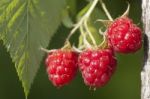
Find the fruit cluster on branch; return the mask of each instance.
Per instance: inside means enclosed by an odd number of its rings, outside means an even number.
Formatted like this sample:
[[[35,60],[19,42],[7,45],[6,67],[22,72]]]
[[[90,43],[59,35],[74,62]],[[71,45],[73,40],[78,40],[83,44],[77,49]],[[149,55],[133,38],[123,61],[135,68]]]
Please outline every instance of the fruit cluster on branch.
[[[79,69],[86,85],[91,87],[95,89],[96,88],[101,87],[107,84],[116,70],[117,64],[117,60],[115,56],[116,53],[125,53],[123,54],[133,53],[137,51],[141,48],[142,44],[142,34],[141,30],[137,25],[133,23],[132,19],[128,18],[129,6],[128,7],[128,8],[122,16],[117,18],[114,20],[112,20],[111,16],[107,10],[105,4],[100,0],[100,2],[106,14],[110,20],[103,20],[99,19],[106,27],[106,28],[105,32],[101,33],[97,33],[102,35],[103,37],[103,41],[99,44],[95,44],[96,41],[88,28],[88,26],[87,22],[89,17],[96,5],[98,1],[99,0],[94,0],[93,3],[85,15],[83,15],[83,16],[72,30],[66,41],[65,45],[60,49],[52,50],[50,50],[46,59],[45,64],[46,62],[46,67],[49,79],[53,84],[54,86],[59,87],[63,86],[69,83],[74,78],[76,74],[78,69]],[[81,34],[82,38],[82,44],[80,44],[78,48],[75,47],[70,44],[69,40],[72,35],[78,29],[80,29]],[[90,42],[87,38],[87,35],[90,39]]]

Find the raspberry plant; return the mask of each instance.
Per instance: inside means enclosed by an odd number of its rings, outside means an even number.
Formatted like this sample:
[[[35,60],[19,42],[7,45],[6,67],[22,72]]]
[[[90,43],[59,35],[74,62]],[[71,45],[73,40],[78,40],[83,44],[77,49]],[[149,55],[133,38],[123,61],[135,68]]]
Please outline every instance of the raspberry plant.
[[[142,44],[142,35],[141,30],[128,16],[129,10],[129,6],[123,15],[114,19],[113,19],[102,0],[94,0],[89,3],[86,7],[85,11],[78,14],[78,19],[77,23],[73,23],[69,17],[68,8],[65,8],[66,4],[65,0],[57,1],[59,0],[49,1],[51,0],[46,0],[43,5],[43,1],[37,0],[30,1],[26,1],[12,0],[13,1],[5,0],[0,0],[0,7],[3,9],[0,9],[0,38],[10,54],[12,60],[15,64],[15,68],[22,83],[26,97],[27,98],[30,89],[34,79],[40,63],[46,51],[47,57],[45,60],[45,68],[47,72],[49,80],[51,81],[53,85],[57,87],[61,87],[70,83],[75,77],[77,70],[79,69],[82,75],[84,83],[90,87],[95,89],[101,87],[105,85],[109,82],[116,70],[117,62],[116,53],[132,53],[137,51],[141,48]],[[48,45],[48,44],[61,21],[65,25],[72,28],[63,46],[57,49],[51,49],[49,50],[45,49]],[[92,14],[97,11],[98,13],[98,6],[101,6],[109,20],[104,20],[99,17],[93,20],[92,19]],[[71,37],[73,37],[73,34],[77,32],[79,29],[79,42],[78,46],[70,41]],[[91,26],[91,21],[95,21],[97,20],[104,24],[97,27],[92,24]],[[97,5],[99,1],[101,5]],[[48,12],[55,12],[52,14]],[[53,4],[57,4],[54,7]],[[89,55],[86,56],[87,52]]]
[[[84,83],[89,86],[95,88],[103,86],[109,81],[112,75],[115,71],[116,69],[117,61],[115,58],[115,52],[128,53],[135,52],[141,48],[142,42],[142,36],[140,28],[138,27],[134,24],[133,23],[131,19],[127,18],[127,16],[129,12],[129,7],[130,9],[129,3],[127,9],[123,15],[115,20],[113,20],[106,7],[102,0],[100,0],[101,5],[103,9],[107,16],[108,16],[109,20],[104,20],[100,19],[99,21],[100,21],[106,26],[106,30],[103,32],[100,28],[99,32],[99,36],[100,34],[103,38],[103,39],[101,43],[97,43],[96,40],[93,35],[94,35],[90,30],[88,26],[88,22],[90,17],[98,2],[98,0],[94,0],[93,2],[88,9],[86,13],[82,15],[78,22],[75,26],[71,31],[66,40],[66,44],[65,42],[64,47],[69,43],[69,47],[73,47],[71,48],[77,53],[79,53],[78,62],[75,64],[79,65],[80,70],[82,74],[83,80],[84,78]],[[63,81],[59,74],[60,73],[54,72],[54,77],[51,72],[48,72],[50,79],[56,87],[57,86],[61,86],[64,84],[69,82],[72,77],[68,79],[64,80]],[[69,41],[71,37],[76,31],[78,28],[80,31],[80,41],[78,47],[78,48],[74,46],[70,46],[70,42]],[[66,67],[60,64],[58,66],[55,64],[56,71],[57,71],[57,67],[61,66],[64,70]],[[51,63],[46,64],[49,67],[53,67],[53,62]],[[59,59],[59,57],[58,56],[55,60]],[[74,66],[72,63],[70,66]],[[52,57],[51,59],[53,61],[54,61]],[[57,78],[55,77],[57,74]],[[64,58],[60,59],[63,60],[63,59]],[[76,60],[77,59],[73,60],[76,61]]]

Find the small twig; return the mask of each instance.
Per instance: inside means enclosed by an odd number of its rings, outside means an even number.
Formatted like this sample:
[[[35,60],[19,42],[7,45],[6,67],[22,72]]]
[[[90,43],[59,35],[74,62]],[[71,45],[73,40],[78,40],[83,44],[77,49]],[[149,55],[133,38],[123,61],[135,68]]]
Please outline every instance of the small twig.
[[[76,31],[83,23],[85,19],[88,19],[95,7],[98,2],[98,0],[94,0],[91,6],[87,12],[79,21],[71,31],[66,40],[67,41],[69,41],[70,38]]]
[[[83,28],[83,26],[80,26],[81,35],[83,36],[83,42],[89,49],[91,47],[90,43],[87,41],[86,36],[87,34],[83,32],[85,32]]]
[[[42,52],[50,53],[56,51],[56,49],[49,50],[42,47],[40,47],[40,50],[44,51]]]
[[[121,17],[128,16],[129,14],[130,6],[129,2],[127,2],[128,6],[126,10]]]
[[[87,22],[88,21],[84,21],[84,26],[86,30],[92,41],[95,46],[97,46],[96,42],[93,36],[88,27]]]
[[[99,0],[102,7],[106,15],[110,21],[113,21],[113,19],[110,14],[106,7],[105,3],[101,0]]]
[[[91,44],[87,41],[86,36],[88,35],[85,35],[83,39],[84,43],[85,44],[87,48],[92,48]]]
[[[103,40],[99,46],[99,47],[103,46],[103,45],[106,41],[106,37],[104,33],[103,36]]]
[[[73,50],[79,53],[81,53],[83,51],[79,49],[74,46],[73,47],[72,46]]]
[[[99,20],[94,21],[96,22],[100,22],[102,23],[107,27],[114,21],[109,20],[97,19]]]

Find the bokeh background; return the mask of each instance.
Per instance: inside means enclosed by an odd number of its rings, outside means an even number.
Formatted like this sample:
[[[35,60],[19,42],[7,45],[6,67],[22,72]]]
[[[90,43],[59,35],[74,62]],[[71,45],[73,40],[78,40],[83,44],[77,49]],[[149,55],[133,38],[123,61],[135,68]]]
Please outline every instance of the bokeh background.
[[[133,54],[127,55],[117,54],[118,62],[118,67],[116,72],[113,76],[110,82],[105,86],[96,90],[97,91],[90,91],[88,87],[84,85],[81,75],[78,71],[78,73],[77,77],[73,80],[71,84],[60,89],[56,88],[49,82],[45,69],[44,62],[41,62],[41,66],[35,79],[31,89],[30,92],[28,99],[81,99],[140,99],[140,73],[142,65],[143,59],[143,51],[141,48],[141,50]],[[18,78],[14,67],[14,63],[12,63],[11,58],[2,44],[2,41],[0,41],[0,99],[23,99],[25,98],[21,83]],[[114,18],[117,17],[122,14],[122,12],[126,10],[127,5],[126,0],[104,0],[111,14]],[[131,6],[130,13],[129,17],[130,16],[136,24],[137,24],[141,27],[142,27],[141,18],[141,0],[128,0]],[[58,48],[62,46],[66,36],[69,31],[69,30],[62,25],[61,25],[58,30],[56,34],[54,36],[50,44],[49,43],[49,48]],[[88,3],[83,0],[77,0],[77,12],[81,10],[81,9]],[[77,38],[76,34],[73,38]]]

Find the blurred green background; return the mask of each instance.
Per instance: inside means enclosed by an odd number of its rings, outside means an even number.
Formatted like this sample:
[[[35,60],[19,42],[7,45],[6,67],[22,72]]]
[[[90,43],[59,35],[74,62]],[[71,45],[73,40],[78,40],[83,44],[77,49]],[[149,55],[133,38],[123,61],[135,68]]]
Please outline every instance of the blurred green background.
[[[28,99],[81,99],[140,99],[140,74],[143,58],[143,51],[142,49],[136,53],[129,55],[125,55],[117,54],[118,62],[118,67],[116,72],[109,83],[105,86],[102,88],[100,88],[95,91],[90,91],[88,87],[84,85],[82,78],[80,73],[78,73],[77,77],[73,80],[71,84],[60,89],[55,88],[49,81],[46,73],[44,63],[41,63],[41,66],[35,79],[31,89],[30,92]],[[21,83],[18,78],[14,66],[9,55],[6,50],[2,44],[2,41],[0,41],[0,99],[24,99],[24,94]],[[114,18],[117,17],[122,14],[125,10],[127,6],[126,0],[105,0],[105,2],[109,10]],[[69,31],[69,30],[62,25],[61,25],[58,30],[57,32],[54,36],[50,44],[49,43],[49,48],[58,48],[62,46],[66,36]],[[127,1],[131,4],[130,15],[129,15],[133,20],[134,22],[140,26],[142,26],[141,23],[141,0],[129,0]],[[81,9],[88,3],[83,0],[77,0],[77,12],[81,10]],[[78,37],[75,34],[74,38]]]

